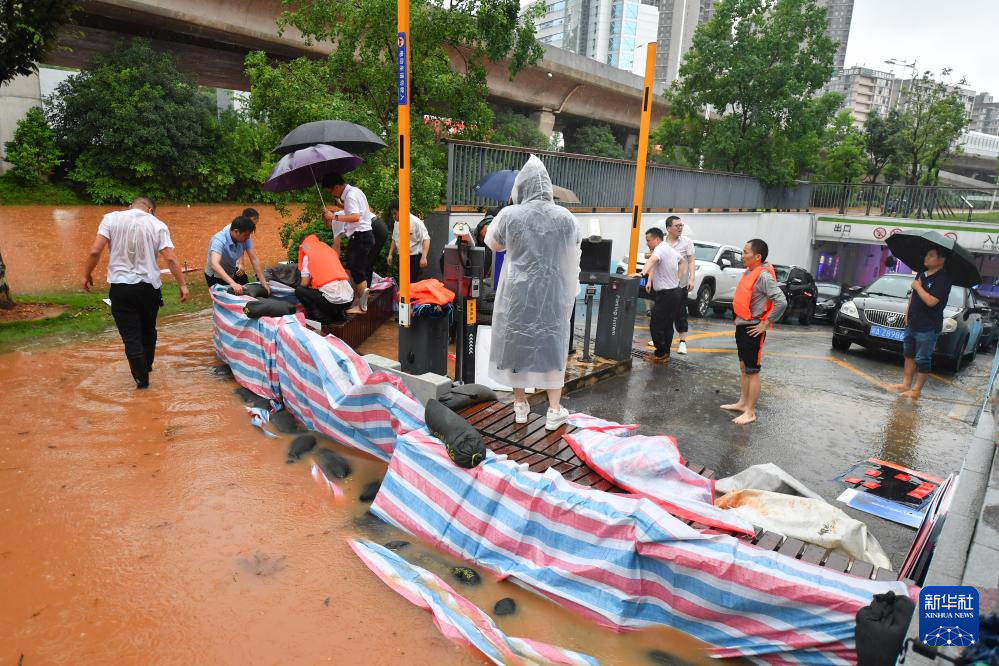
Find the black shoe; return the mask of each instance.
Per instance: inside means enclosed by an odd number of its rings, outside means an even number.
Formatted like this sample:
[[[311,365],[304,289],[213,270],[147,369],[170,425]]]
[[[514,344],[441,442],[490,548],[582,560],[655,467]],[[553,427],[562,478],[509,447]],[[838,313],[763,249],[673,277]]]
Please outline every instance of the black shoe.
[[[129,358],[128,360],[130,367],[131,373],[138,389],[144,389],[149,387],[149,370],[146,364],[145,358]]]

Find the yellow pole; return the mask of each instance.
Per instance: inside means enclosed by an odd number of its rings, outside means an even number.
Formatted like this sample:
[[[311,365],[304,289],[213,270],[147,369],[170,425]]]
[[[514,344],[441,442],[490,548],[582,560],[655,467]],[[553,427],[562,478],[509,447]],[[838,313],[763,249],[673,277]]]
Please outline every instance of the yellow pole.
[[[409,327],[411,319],[410,286],[410,256],[409,252],[410,222],[410,84],[409,70],[411,49],[409,38],[410,22],[409,9],[409,0],[397,0],[397,76],[398,98],[398,168],[399,190],[398,194],[399,210],[399,241],[398,246],[400,283],[399,326]]]
[[[653,88],[656,58],[656,42],[650,42],[647,46],[644,90],[637,158],[633,210],[628,269],[628,275],[636,273],[636,268],[642,210],[644,202],[644,190],[651,119]]]

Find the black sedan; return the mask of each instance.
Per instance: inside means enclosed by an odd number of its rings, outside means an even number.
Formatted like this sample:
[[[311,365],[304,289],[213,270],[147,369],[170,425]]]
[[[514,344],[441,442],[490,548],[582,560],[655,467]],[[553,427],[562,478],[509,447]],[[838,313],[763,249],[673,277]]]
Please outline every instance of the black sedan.
[[[842,285],[830,282],[817,282],[816,286],[818,293],[818,298],[814,315],[814,320],[832,323],[842,303],[849,295]]]
[[[773,265],[778,285],[784,294],[787,301],[787,308],[782,318],[782,322],[793,316],[797,316],[801,324],[805,325],[809,324],[816,310],[817,298],[817,291],[814,279],[810,273],[799,267],[793,266]]]
[[[845,351],[854,343],[872,349],[881,349],[901,354],[912,275],[889,274],[881,277],[851,299],[843,302],[835,319],[832,346],[836,349]],[[975,306],[970,289],[954,286],[951,291],[944,313],[944,324],[935,350],[934,361],[953,371],[959,370],[966,360],[974,360],[983,326],[981,308]]]

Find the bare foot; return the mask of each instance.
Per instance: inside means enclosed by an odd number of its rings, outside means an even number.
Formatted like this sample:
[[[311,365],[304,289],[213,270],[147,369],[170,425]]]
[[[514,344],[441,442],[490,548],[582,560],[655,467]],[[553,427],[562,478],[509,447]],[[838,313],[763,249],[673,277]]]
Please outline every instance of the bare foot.
[[[887,391],[895,393],[901,393],[910,390],[911,387],[901,383],[899,384],[890,384],[885,387]]]
[[[742,412],[745,411],[745,406],[740,402],[735,403],[720,405],[720,409],[728,411]]]
[[[733,423],[737,425],[744,425],[749,424],[756,421],[756,417],[755,412],[750,412],[748,411],[732,420]]]
[[[357,307],[352,307],[345,312],[348,314],[360,314],[364,311]]]
[[[900,394],[902,398],[903,397],[907,397],[913,400],[918,400],[922,391],[912,390],[908,390]]]

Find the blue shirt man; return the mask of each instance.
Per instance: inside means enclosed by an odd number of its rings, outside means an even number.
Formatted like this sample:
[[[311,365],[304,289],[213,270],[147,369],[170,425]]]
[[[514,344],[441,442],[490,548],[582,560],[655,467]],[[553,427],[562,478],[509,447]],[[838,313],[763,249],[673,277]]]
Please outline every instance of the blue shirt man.
[[[254,233],[256,226],[252,219],[241,216],[234,219],[231,224],[214,235],[210,241],[205,268],[205,277],[209,288],[218,284],[228,284],[236,295],[241,295],[246,279],[245,274],[241,279],[236,276],[240,258],[246,253],[262,286],[269,292],[269,286],[258,259],[253,251],[253,245],[250,236]]]
[[[891,385],[887,389],[915,400],[920,397],[922,388],[932,368],[932,360],[937,340],[942,329],[944,311],[952,288],[952,279],[944,267],[950,252],[942,248],[934,248],[927,251],[924,260],[925,270],[918,273],[913,283],[907,315],[907,322],[903,342],[903,355],[905,359],[903,383]]]

